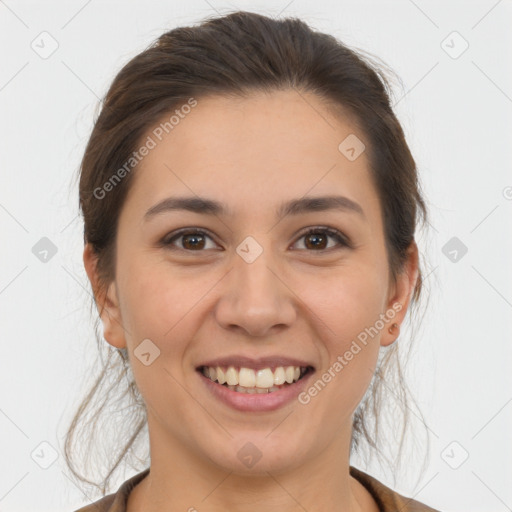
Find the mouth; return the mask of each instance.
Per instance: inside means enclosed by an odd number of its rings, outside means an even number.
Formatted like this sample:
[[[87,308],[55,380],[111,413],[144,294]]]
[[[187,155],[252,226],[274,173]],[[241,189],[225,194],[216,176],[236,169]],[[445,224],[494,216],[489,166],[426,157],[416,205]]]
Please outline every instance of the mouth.
[[[310,366],[269,366],[257,369],[241,366],[208,366],[202,365],[196,369],[200,374],[213,383],[223,387],[235,393],[251,395],[252,394],[270,394],[275,393],[287,388],[295,387],[296,384],[314,372],[314,367]]]

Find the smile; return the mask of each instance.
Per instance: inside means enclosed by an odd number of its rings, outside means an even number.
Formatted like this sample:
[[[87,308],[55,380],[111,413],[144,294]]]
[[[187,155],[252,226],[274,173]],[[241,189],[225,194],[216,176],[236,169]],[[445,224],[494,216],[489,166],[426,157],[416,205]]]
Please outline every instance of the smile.
[[[247,412],[252,411],[270,411],[275,410],[294,400],[305,387],[306,383],[314,372],[313,367],[300,367],[294,366],[254,369],[243,367],[237,368],[233,366],[227,367],[218,367],[200,366],[197,371],[212,396],[234,409]]]
[[[308,371],[308,367],[288,366],[278,366],[273,370],[269,367],[257,370],[245,367],[237,368],[231,365],[227,368],[217,367],[207,367],[205,366],[200,369],[205,377],[207,377],[212,381],[225,386],[229,389],[240,393],[257,394],[271,393],[296,382]]]

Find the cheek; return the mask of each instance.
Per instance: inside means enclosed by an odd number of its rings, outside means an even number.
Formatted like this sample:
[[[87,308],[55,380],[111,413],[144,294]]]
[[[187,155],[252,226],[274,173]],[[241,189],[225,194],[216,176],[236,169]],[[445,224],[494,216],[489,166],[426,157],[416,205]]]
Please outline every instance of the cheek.
[[[122,310],[123,320],[127,320],[127,342],[130,352],[131,363],[136,384],[147,406],[151,408],[153,414],[160,414],[172,406],[172,410],[184,414],[180,400],[187,404],[187,397],[179,383],[183,382],[182,368],[184,355],[190,340],[193,336],[193,308],[198,300],[199,290],[193,291],[174,279],[164,278],[162,271],[155,266],[143,272],[139,271],[131,275],[137,276],[122,290],[123,298]],[[148,357],[143,357],[144,353],[149,353]],[[145,347],[143,351],[138,347]]]
[[[148,254],[143,251],[131,257],[123,271],[125,287],[125,293],[128,298],[130,313],[150,319],[152,325],[156,321],[159,326],[165,325],[167,330],[171,328],[176,318],[181,318],[191,306],[190,301],[194,300],[194,295],[200,291],[196,288],[200,283],[184,273],[180,273],[169,260],[165,259],[165,253]],[[190,280],[194,283],[192,287]]]
[[[329,329],[327,329],[333,339],[346,340],[356,336],[363,330],[376,322],[382,312],[386,290],[381,275],[376,268],[368,266],[359,268],[351,267],[342,270],[338,273],[334,272],[321,283],[317,282],[314,286],[303,286],[300,295],[304,302]]]
[[[384,325],[379,321],[382,310],[383,298],[386,292],[378,269],[369,267],[356,269],[352,267],[324,281],[324,286],[304,287],[301,292],[304,302],[314,314],[308,313],[309,317],[314,319],[315,329],[318,335],[317,347],[326,354],[327,365],[317,377],[334,383],[329,385],[337,403],[341,402],[349,409],[358,402],[364,393],[372,377],[380,348],[380,336]]]
[[[344,286],[329,289],[328,293],[319,298],[311,309],[317,314],[318,318],[315,322],[318,335],[317,345],[319,351],[325,354],[323,366],[315,377],[306,393],[305,400],[318,396],[318,410],[328,415],[335,411],[339,412],[339,422],[341,422],[354,412],[367,390],[374,373],[380,348],[380,333],[370,329],[379,318],[381,301],[373,296],[371,287],[362,286],[360,281],[356,280],[353,285],[346,282]]]
[[[161,350],[166,352],[170,349],[177,348],[176,344],[170,344],[165,341],[177,337],[183,330],[183,320],[193,306],[196,293],[185,285],[178,279],[174,279],[164,271],[159,264],[128,268],[125,274],[124,286],[121,291],[122,299],[122,311],[123,323],[128,327],[129,337],[128,345],[134,350],[141,341],[147,338],[153,341]]]
[[[174,366],[183,359],[184,354],[194,338],[196,331],[205,320],[204,315],[208,308],[212,290],[219,281],[219,274],[212,271],[200,274],[191,268],[181,272],[173,269],[168,261],[145,260],[140,262],[139,266],[132,265],[124,275],[137,277],[124,279],[122,317],[127,322],[130,340],[128,343],[134,350],[140,342],[147,338],[153,341],[158,347],[161,353],[160,361]]]

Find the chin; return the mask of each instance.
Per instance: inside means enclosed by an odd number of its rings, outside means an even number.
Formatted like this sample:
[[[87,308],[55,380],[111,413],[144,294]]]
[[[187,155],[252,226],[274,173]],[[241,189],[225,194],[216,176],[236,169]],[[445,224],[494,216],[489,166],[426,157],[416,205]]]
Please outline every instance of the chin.
[[[294,446],[275,439],[270,439],[267,432],[259,434],[244,435],[231,439],[221,448],[214,453],[210,452],[207,456],[215,465],[230,473],[246,476],[254,476],[269,477],[268,473],[275,474],[288,471],[298,464],[299,454]]]

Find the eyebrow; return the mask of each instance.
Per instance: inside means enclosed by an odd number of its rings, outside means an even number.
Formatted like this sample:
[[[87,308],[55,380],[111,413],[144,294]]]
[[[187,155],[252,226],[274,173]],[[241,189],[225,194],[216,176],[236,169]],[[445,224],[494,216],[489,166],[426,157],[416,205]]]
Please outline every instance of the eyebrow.
[[[351,213],[355,213],[366,219],[365,213],[360,205],[347,197],[341,196],[320,196],[318,197],[304,197],[299,199],[291,200],[282,204],[276,211],[276,217],[280,218],[289,215],[297,215],[312,212],[335,210]],[[233,216],[233,213],[229,210],[221,203],[211,199],[199,197],[170,197],[161,201],[147,210],[144,216],[144,220],[146,221],[162,213],[170,211],[182,210],[200,214],[218,216],[222,215],[227,216]]]

